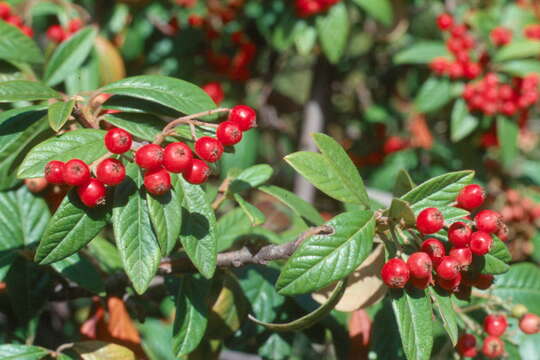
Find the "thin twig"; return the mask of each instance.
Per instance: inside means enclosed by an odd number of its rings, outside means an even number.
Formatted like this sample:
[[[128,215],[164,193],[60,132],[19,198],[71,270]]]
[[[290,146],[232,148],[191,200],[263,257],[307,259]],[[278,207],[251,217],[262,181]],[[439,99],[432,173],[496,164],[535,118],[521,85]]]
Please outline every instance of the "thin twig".
[[[213,210],[217,210],[227,198],[227,195],[231,181],[232,180],[228,177],[224,179],[224,180],[218,189],[218,194],[212,204],[212,206]]]

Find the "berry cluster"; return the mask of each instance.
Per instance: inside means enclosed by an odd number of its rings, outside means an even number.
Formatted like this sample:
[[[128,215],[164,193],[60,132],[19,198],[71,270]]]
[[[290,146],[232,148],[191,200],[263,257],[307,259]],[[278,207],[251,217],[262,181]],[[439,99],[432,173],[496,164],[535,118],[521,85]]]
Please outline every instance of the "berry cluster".
[[[68,39],[75,33],[80,30],[83,26],[82,20],[78,18],[73,18],[75,19],[70,20],[67,26],[64,29],[61,25],[55,24],[57,25],[52,25],[47,29],[46,34],[47,38],[52,42],[58,44]]]
[[[9,4],[1,1],[0,6],[0,19],[18,28],[26,35],[31,38],[32,38],[34,34],[32,28],[25,25],[21,17],[17,15],[12,13],[12,10]]]
[[[435,283],[440,287],[450,292],[457,292],[465,295],[469,293],[472,286],[482,289],[487,289],[493,281],[493,276],[476,273],[468,267],[473,263],[473,256],[481,257],[489,252],[493,242],[492,234],[497,234],[503,241],[507,239],[506,233],[507,229],[498,213],[491,210],[482,210],[475,215],[473,223],[467,219],[453,223],[447,229],[448,244],[434,237],[427,238],[420,244],[420,250],[409,255],[406,262],[398,257],[391,259],[383,266],[381,276],[386,285],[393,288],[404,288],[410,280],[411,285],[422,290],[433,284],[433,271],[435,274]],[[444,229],[444,216],[437,208],[426,208],[419,213],[416,220],[416,230],[423,236],[437,233]],[[458,207],[471,211],[481,206],[485,199],[485,193],[480,186],[473,184],[463,188],[458,195],[456,201]]]
[[[297,16],[303,18],[307,18],[326,11],[331,7],[342,0],[295,0],[295,8]]]
[[[540,217],[540,206],[527,197],[521,195],[517,190],[510,189],[505,192],[505,203],[500,211],[503,220],[507,223],[512,222],[529,223],[534,224]]]

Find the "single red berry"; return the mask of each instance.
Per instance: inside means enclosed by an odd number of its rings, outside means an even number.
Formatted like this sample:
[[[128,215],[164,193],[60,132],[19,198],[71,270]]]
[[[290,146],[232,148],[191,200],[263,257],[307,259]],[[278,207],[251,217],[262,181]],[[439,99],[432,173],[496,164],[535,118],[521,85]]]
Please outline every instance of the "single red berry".
[[[165,147],[163,154],[163,166],[169,171],[175,173],[181,173],[192,167],[193,155],[192,151],[189,146],[182,142],[176,142],[170,144]]]
[[[485,199],[485,193],[482,187],[476,184],[471,184],[464,187],[459,193],[457,197],[457,201],[458,207],[462,208],[466,210],[472,210],[482,205]]]
[[[449,227],[448,234],[448,238],[454,247],[464,247],[468,246],[472,232],[471,228],[463,222],[455,222]]]
[[[495,336],[499,337],[503,335],[508,325],[506,317],[503,315],[499,315],[489,314],[484,319],[484,330],[488,335]]]
[[[28,178],[24,180],[24,182],[29,191],[33,193],[39,193],[45,189],[48,185],[48,181],[44,177],[40,177],[38,178]]]
[[[392,288],[404,288],[410,277],[410,272],[406,262],[399,258],[392,258],[385,263],[382,268],[381,273],[382,279],[386,285]]]
[[[450,64],[449,60],[443,57],[438,57],[436,58],[435,58],[431,61],[429,66],[432,71],[436,74],[439,75],[443,75],[447,73],[450,66]]]
[[[126,175],[126,171],[124,166],[119,160],[111,158],[107,158],[99,163],[96,169],[96,176],[98,180],[105,184],[113,186],[121,183],[124,179]]]
[[[433,278],[431,274],[429,276],[425,278],[421,278],[411,277],[410,279],[410,283],[416,288],[421,290],[425,289],[433,283]]]
[[[34,36],[34,32],[32,28],[28,26],[25,25],[20,28],[20,29],[24,34],[30,38],[32,38]]]
[[[242,131],[246,131],[256,126],[256,114],[254,110],[250,107],[245,105],[235,105],[230,111],[228,118],[228,120],[238,125]]]
[[[60,43],[64,41],[66,39],[67,35],[64,30],[60,25],[52,25],[47,29],[46,34],[47,38],[52,42],[56,43]]]
[[[521,330],[522,331],[527,334],[535,334],[539,332],[540,332],[540,318],[537,314],[527,313],[522,316],[519,321],[519,326]]]
[[[489,210],[483,210],[476,215],[474,219],[477,229],[489,233],[493,233],[497,232],[502,223],[501,215],[495,211]]]
[[[56,184],[63,184],[64,182],[63,176],[65,164],[64,162],[54,160],[47,163],[44,170],[45,178],[49,183]]]
[[[446,250],[443,244],[440,240],[433,238],[429,238],[424,241],[421,246],[421,250],[429,255],[432,261],[433,265],[438,265],[446,254]]]
[[[90,169],[86,163],[79,159],[72,159],[65,163],[63,174],[63,178],[65,183],[69,185],[76,186],[82,185],[86,183],[90,178]]]
[[[455,38],[463,38],[467,33],[467,26],[465,25],[456,25],[451,28],[451,36]]]
[[[203,161],[199,159],[193,159],[191,167],[186,170],[183,174],[184,179],[192,184],[201,184],[205,182],[208,178],[211,172],[209,166]]]
[[[225,146],[229,146],[234,145],[241,141],[243,133],[238,124],[230,121],[225,121],[220,124],[217,129],[216,134],[218,140]]]
[[[384,143],[383,147],[383,151],[385,155],[386,155],[400,151],[405,149],[409,147],[410,145],[409,141],[398,136],[389,136]]]
[[[486,254],[490,251],[493,241],[492,237],[488,233],[481,231],[476,231],[478,232],[473,232],[469,246],[473,254],[476,255],[481,256]]]
[[[408,257],[407,263],[412,277],[422,279],[430,277],[432,270],[432,262],[430,257],[427,253],[423,252],[415,252]]]
[[[490,274],[479,274],[479,276],[475,279],[474,280],[472,285],[477,288],[481,290],[487,290],[492,285],[494,280],[494,276]]]
[[[224,97],[224,93],[220,83],[216,82],[211,82],[202,86],[202,88],[212,99],[216,105],[218,105],[223,101]]]
[[[163,149],[159,145],[155,144],[146,144],[138,149],[135,154],[135,161],[141,168],[149,170],[160,168],[162,164],[163,160]]]
[[[502,46],[507,44],[511,42],[512,38],[512,32],[510,29],[500,26],[495,28],[490,32],[490,36],[491,40],[495,46]]]
[[[458,261],[454,258],[449,256],[445,256],[437,266],[436,270],[439,277],[445,280],[451,280],[456,278],[460,272],[460,265]]]
[[[435,233],[439,231],[443,228],[444,224],[444,218],[441,212],[436,208],[427,208],[422,210],[417,217],[416,223],[416,227],[421,233],[426,234],[431,234]]]
[[[106,189],[104,185],[98,179],[91,178],[85,183],[77,187],[77,192],[82,203],[88,207],[92,208],[98,205],[104,204],[105,200],[106,193]]]
[[[4,2],[1,2],[0,5],[0,19],[5,20],[11,15],[11,8],[9,4]]]
[[[477,355],[476,342],[476,338],[471,334],[463,334],[458,340],[456,347],[456,349],[459,355],[466,358],[472,358]]]
[[[493,336],[489,336],[484,339],[482,350],[482,353],[488,358],[496,358],[502,356],[504,352],[504,342],[498,337]]]
[[[11,14],[7,19],[4,20],[8,23],[14,26],[19,28],[23,26],[24,24],[22,18],[16,15]]]
[[[70,20],[67,26],[68,31],[71,35],[72,34],[78,31],[83,27],[83,23],[81,19],[79,18],[75,18],[71,20]]]
[[[437,284],[442,288],[448,291],[449,292],[455,292],[459,291],[459,287],[461,283],[462,279],[462,275],[458,272],[455,278],[451,279],[446,279],[442,278],[439,274],[437,277]]]
[[[437,25],[441,31],[445,31],[449,29],[453,26],[453,17],[447,13],[443,13],[438,16],[436,20],[437,24]]]
[[[121,154],[126,152],[131,149],[132,143],[132,138],[131,134],[124,130],[119,128],[113,128],[107,132],[104,138],[105,145],[108,150],[113,153],[117,154]]]
[[[455,248],[450,250],[449,255],[451,257],[457,260],[459,264],[461,269],[467,268],[472,262],[472,258],[473,258],[471,250],[468,248]]]
[[[188,21],[189,25],[192,27],[198,28],[202,26],[204,24],[205,20],[204,18],[198,15],[194,14],[193,14],[189,16]]]
[[[144,176],[144,186],[148,192],[154,195],[162,195],[166,193],[170,190],[171,186],[171,179],[169,173],[164,169],[159,169],[148,171]]]
[[[218,161],[221,157],[223,153],[223,146],[220,141],[214,138],[207,136],[205,136],[198,139],[195,143],[195,150],[197,154],[200,158],[209,162],[214,162]]]

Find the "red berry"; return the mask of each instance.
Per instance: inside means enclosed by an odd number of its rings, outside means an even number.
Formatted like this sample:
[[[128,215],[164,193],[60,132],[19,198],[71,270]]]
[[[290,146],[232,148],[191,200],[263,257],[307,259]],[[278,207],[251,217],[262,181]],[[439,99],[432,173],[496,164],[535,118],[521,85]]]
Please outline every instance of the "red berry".
[[[472,232],[471,228],[463,222],[455,222],[449,227],[448,234],[448,238],[454,247],[464,247],[468,246],[470,240],[470,236]]]
[[[250,107],[245,105],[235,105],[231,110],[227,119],[238,125],[242,131],[246,131],[256,126],[256,114],[254,110]]]
[[[31,38],[34,36],[34,33],[32,28],[28,26],[22,26],[20,29],[25,35]]]
[[[118,159],[109,158],[105,159],[99,163],[96,169],[96,176],[98,180],[105,184],[113,186],[121,183],[124,179],[126,175],[126,171],[124,166]]]
[[[490,251],[493,241],[492,237],[488,233],[481,231],[476,231],[471,236],[471,240],[469,246],[473,254],[480,256],[487,254]]]
[[[460,38],[465,36],[467,32],[467,27],[464,25],[456,25],[452,27],[451,32],[451,36],[455,38]]]
[[[124,130],[119,128],[110,129],[106,134],[104,138],[106,148],[111,152],[117,154],[121,154],[126,152],[131,149],[132,143],[132,138],[131,134]]]
[[[23,21],[20,16],[14,15],[10,15],[5,21],[10,24],[14,26],[19,28],[23,26]]]
[[[38,193],[44,190],[48,185],[48,181],[43,177],[38,177],[40,178],[29,178],[24,180],[24,182],[29,191],[33,193]]]
[[[489,314],[484,319],[484,330],[488,335],[495,336],[499,337],[503,335],[508,325],[506,317],[503,315],[497,315]]]
[[[82,185],[86,183],[90,178],[90,169],[86,163],[79,159],[74,159],[67,161],[64,167],[63,176],[64,182],[69,185],[76,186]]]
[[[64,162],[54,160],[47,163],[44,170],[45,178],[49,183],[56,184],[63,184],[64,182],[63,175],[65,164]]]
[[[519,326],[522,331],[527,334],[535,334],[539,332],[540,332],[540,318],[537,314],[527,313],[520,318],[519,322]]]
[[[500,46],[505,45],[511,42],[512,38],[512,32],[510,29],[500,26],[495,28],[490,32],[490,36],[491,40],[495,46]]]
[[[11,14],[11,8],[9,4],[2,2],[0,4],[0,19],[6,20]]]
[[[459,290],[459,286],[461,283],[462,277],[461,273],[458,272],[455,278],[451,279],[446,279],[442,278],[439,274],[437,277],[437,284],[442,288],[448,291],[449,292],[456,292]]]
[[[445,248],[443,244],[440,240],[433,238],[429,238],[424,241],[421,246],[421,250],[429,255],[434,265],[438,265],[446,254]]]
[[[416,227],[421,233],[426,234],[431,234],[435,233],[439,231],[443,228],[444,224],[444,218],[441,212],[436,208],[427,208],[422,210],[417,217],[416,223]]]
[[[476,342],[476,338],[471,334],[463,334],[458,340],[456,347],[458,354],[463,357],[467,357],[472,358],[477,355]]]
[[[476,215],[474,219],[477,229],[488,233],[492,233],[497,232],[502,223],[501,215],[495,211],[489,210],[483,210]]]
[[[425,278],[421,278],[411,277],[410,279],[410,283],[416,288],[422,290],[427,288],[433,281],[432,275],[430,274],[429,276]]]
[[[450,65],[450,63],[447,58],[441,57],[437,57],[432,60],[430,64],[430,68],[435,74],[439,75],[443,75],[447,73]]]
[[[104,185],[98,179],[90,178],[86,183],[82,185],[77,187],[77,192],[82,203],[88,207],[94,207],[103,204],[105,201],[106,189]]]
[[[66,34],[63,28],[59,25],[52,25],[47,29],[46,34],[47,38],[52,42],[56,43],[60,43],[64,41],[66,38]]]
[[[221,123],[218,127],[216,132],[217,138],[224,146],[229,146],[234,145],[241,141],[243,133],[238,124],[230,121],[226,121]]]
[[[438,26],[440,30],[445,31],[449,29],[453,26],[453,17],[447,13],[443,13],[438,16],[436,20]]]
[[[392,258],[385,263],[382,268],[381,273],[382,279],[386,285],[392,288],[404,288],[409,279],[410,272],[406,262],[399,258]]]
[[[458,207],[462,208],[466,210],[472,210],[482,205],[485,199],[485,193],[482,187],[475,184],[471,184],[464,187],[459,193],[457,197],[457,201]]]
[[[148,144],[141,147],[136,151],[135,156],[135,161],[141,168],[149,170],[160,168],[162,164],[163,160],[163,149],[159,145],[155,144]]]
[[[212,99],[216,105],[218,105],[223,101],[224,97],[224,93],[220,83],[216,82],[212,82],[206,84],[202,86],[202,88]]]
[[[199,159],[193,159],[191,167],[186,170],[183,174],[185,180],[192,184],[201,184],[205,182],[208,178],[211,172],[209,166],[203,161]]]
[[[195,28],[201,27],[204,23],[204,18],[198,15],[194,14],[193,14],[189,16],[188,21],[189,25],[192,27],[197,27]]]
[[[144,176],[144,186],[148,192],[154,195],[162,195],[166,193],[170,190],[171,186],[171,179],[169,173],[164,169],[159,169],[155,170],[148,171]]]
[[[191,149],[185,143],[181,142],[177,142],[169,144],[165,148],[163,154],[163,166],[169,171],[175,173],[181,173],[185,171],[191,167],[193,159],[193,154]]]
[[[503,223],[502,224],[498,230],[495,235],[502,241],[505,242],[508,240],[508,236],[509,230],[507,226]]]
[[[471,285],[481,290],[487,290],[492,285],[494,280],[494,276],[490,274],[480,274],[474,279],[473,280]]]
[[[468,248],[455,248],[450,250],[449,255],[451,257],[457,260],[461,269],[468,267],[472,262],[472,253],[470,249]]]
[[[431,259],[427,253],[423,252],[418,252],[411,254],[407,261],[408,266],[412,277],[422,279],[430,277],[432,270],[432,263]]]
[[[484,339],[482,350],[482,353],[488,358],[496,358],[502,356],[504,352],[504,342],[498,337],[493,336],[489,336]]]
[[[388,155],[389,154],[400,151],[409,147],[409,141],[398,136],[389,136],[386,140],[383,146],[383,150],[384,154]]]
[[[68,32],[72,34],[78,31],[83,27],[83,23],[81,19],[79,18],[75,18],[71,20],[70,20],[67,26]]]
[[[218,161],[221,157],[223,153],[223,145],[217,139],[207,136],[205,136],[198,139],[195,143],[195,150],[197,154],[200,158],[209,162],[214,162]]]
[[[458,261],[454,258],[449,256],[445,256],[437,266],[436,270],[439,277],[445,280],[451,280],[456,278],[460,272],[460,265]]]

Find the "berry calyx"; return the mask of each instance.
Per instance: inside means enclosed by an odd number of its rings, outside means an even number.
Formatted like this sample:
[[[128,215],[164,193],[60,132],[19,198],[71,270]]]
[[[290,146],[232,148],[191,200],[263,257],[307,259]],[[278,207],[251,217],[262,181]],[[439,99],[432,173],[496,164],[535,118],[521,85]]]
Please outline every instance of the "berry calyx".
[[[519,323],[520,330],[527,334],[535,334],[539,332],[540,332],[540,318],[537,314],[527,313],[520,318]]]
[[[482,354],[488,358],[496,358],[501,356],[504,352],[504,344],[502,340],[498,337],[493,336],[489,336],[484,339],[482,350]]]
[[[452,257],[446,255],[437,266],[436,271],[439,277],[445,280],[450,280],[455,279],[459,275],[460,271],[460,265],[458,261]]]
[[[492,237],[487,233],[482,231],[478,231],[472,233],[469,246],[473,254],[476,255],[481,256],[486,254],[490,251],[493,241]]]
[[[448,234],[448,238],[454,247],[464,247],[468,246],[472,232],[471,228],[463,222],[455,222],[449,227]]]
[[[473,259],[472,252],[469,248],[454,248],[450,250],[449,255],[451,257],[457,260],[461,269],[467,268],[472,262]]]
[[[439,231],[443,228],[444,224],[444,218],[441,212],[436,208],[427,208],[422,210],[417,217],[416,223],[416,227],[421,233],[426,234],[431,234],[435,233]]]
[[[63,174],[63,178],[65,183],[69,185],[76,186],[82,185],[86,183],[90,178],[90,169],[86,163],[79,159],[72,159],[65,163]]]
[[[429,238],[424,241],[421,246],[421,250],[429,255],[434,265],[438,265],[446,254],[446,250],[443,244],[440,240],[433,238]]]
[[[155,144],[146,144],[138,149],[135,154],[135,161],[138,166],[144,169],[151,170],[156,169],[161,167],[163,160],[163,149],[159,145]]]
[[[124,179],[126,175],[126,171],[124,166],[119,160],[111,158],[107,158],[99,163],[96,169],[96,178],[103,183],[112,186],[120,184]]]
[[[503,315],[499,315],[491,314],[484,317],[484,331],[489,335],[499,337],[503,335],[508,325],[506,317]]]
[[[214,162],[218,161],[221,157],[223,153],[223,146],[220,141],[214,138],[207,136],[205,136],[198,139],[195,143],[195,150],[197,154],[200,158],[209,162]]]
[[[486,196],[484,191],[482,187],[476,184],[471,184],[464,187],[459,193],[457,197],[457,205],[461,208],[469,211],[474,209],[482,205],[484,201]]]
[[[132,138],[131,134],[124,130],[119,128],[110,129],[106,134],[104,138],[105,145],[107,149],[111,152],[115,154],[121,154],[126,152],[131,149],[132,143]]]
[[[48,181],[43,177],[38,177],[40,178],[28,178],[24,180],[24,182],[29,191],[33,193],[38,193],[44,190],[48,185]]]
[[[497,232],[502,223],[502,219],[500,214],[494,211],[490,210],[483,210],[476,215],[474,219],[476,226],[478,230],[483,231],[487,233],[493,233]]]
[[[86,183],[82,185],[77,187],[77,193],[82,203],[88,207],[92,208],[105,203],[106,189],[104,185],[98,179],[90,178]]]
[[[56,184],[63,184],[64,182],[63,175],[65,163],[57,160],[52,160],[46,164],[44,170],[45,178],[49,183]]]
[[[417,252],[410,255],[407,261],[407,265],[409,268],[411,276],[418,279],[423,279],[431,277],[432,267],[432,263],[431,259],[427,253],[423,252]]]
[[[459,355],[463,357],[473,358],[477,355],[476,342],[476,338],[471,334],[464,334],[460,336],[456,345],[456,349]]]
[[[240,142],[242,138],[243,134],[238,124],[231,121],[225,121],[220,124],[217,129],[216,134],[218,140],[225,146],[231,146],[236,144]]]
[[[163,166],[169,171],[175,173],[181,173],[185,171],[191,167],[193,159],[193,155],[192,151],[189,146],[182,142],[177,142],[169,144],[165,148],[163,154]]]
[[[191,167],[186,170],[183,174],[184,179],[192,184],[201,184],[205,182],[208,178],[211,172],[209,166],[203,161],[199,159],[193,159]]]
[[[383,266],[381,273],[382,279],[384,283],[388,286],[392,288],[404,288],[410,277],[410,272],[406,262],[399,258],[394,258],[387,261]]]
[[[227,119],[238,125],[242,131],[246,131],[256,126],[256,114],[254,110],[250,107],[245,105],[235,105],[231,110]]]
[[[453,25],[453,17],[447,13],[443,13],[438,16],[436,20],[437,24],[437,25],[441,31],[445,31],[450,29]]]
[[[164,169],[159,169],[147,172],[144,176],[144,185],[146,189],[149,193],[157,196],[162,195],[166,193],[170,190],[171,186],[171,179],[169,173]]]

